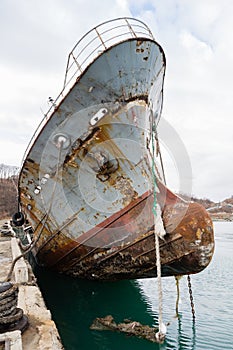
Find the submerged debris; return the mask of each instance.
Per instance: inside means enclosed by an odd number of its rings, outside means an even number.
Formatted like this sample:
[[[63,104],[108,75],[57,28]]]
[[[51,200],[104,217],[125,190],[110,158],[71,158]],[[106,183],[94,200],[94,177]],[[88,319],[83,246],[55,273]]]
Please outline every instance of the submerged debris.
[[[101,318],[97,318],[95,319],[90,327],[91,330],[97,330],[101,331],[104,330],[108,330],[117,331],[125,333],[130,336],[136,336],[140,338],[143,338],[155,343],[159,343],[156,337],[156,333],[158,332],[158,328],[147,326],[149,325],[143,325],[140,323],[136,321],[132,321],[127,319],[125,319],[123,323],[116,323],[111,315]]]

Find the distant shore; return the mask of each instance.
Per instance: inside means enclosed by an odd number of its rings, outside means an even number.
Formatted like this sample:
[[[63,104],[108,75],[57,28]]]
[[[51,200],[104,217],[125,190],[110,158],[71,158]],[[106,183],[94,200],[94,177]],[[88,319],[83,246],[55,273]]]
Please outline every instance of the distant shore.
[[[211,214],[211,219],[214,221],[220,221],[229,222],[233,222],[233,215],[231,214],[225,213],[222,213],[218,214]]]

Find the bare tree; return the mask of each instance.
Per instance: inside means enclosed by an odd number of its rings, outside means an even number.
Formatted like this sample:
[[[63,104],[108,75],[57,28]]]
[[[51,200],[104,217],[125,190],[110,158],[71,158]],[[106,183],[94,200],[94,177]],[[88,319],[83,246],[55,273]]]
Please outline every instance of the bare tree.
[[[15,166],[6,165],[4,164],[0,164],[0,218],[10,217],[17,211],[18,203],[17,205],[18,199],[18,193],[17,189],[18,185],[18,176],[19,168]]]

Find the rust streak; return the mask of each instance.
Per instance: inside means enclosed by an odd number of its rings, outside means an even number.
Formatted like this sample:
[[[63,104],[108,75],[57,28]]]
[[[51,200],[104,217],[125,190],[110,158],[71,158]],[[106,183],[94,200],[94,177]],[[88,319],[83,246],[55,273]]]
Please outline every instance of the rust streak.
[[[54,234],[47,239],[47,241],[46,241],[41,245],[37,251],[37,254],[52,240],[65,228],[73,222],[76,218],[77,213],[75,214],[70,218],[61,226],[56,230]]]
[[[136,199],[133,203],[133,205],[131,204],[124,208],[119,212],[113,215],[109,218],[105,220],[97,227],[95,227],[89,231],[82,235],[83,240],[80,242],[69,251],[60,258],[52,265],[50,266],[54,266],[61,262],[61,260],[62,260],[72,253],[73,251],[77,249],[82,245],[86,243],[91,239],[95,237],[101,232],[119,219],[119,216],[122,216],[138,205],[139,203],[144,201],[148,197],[152,195],[149,191],[139,198]]]

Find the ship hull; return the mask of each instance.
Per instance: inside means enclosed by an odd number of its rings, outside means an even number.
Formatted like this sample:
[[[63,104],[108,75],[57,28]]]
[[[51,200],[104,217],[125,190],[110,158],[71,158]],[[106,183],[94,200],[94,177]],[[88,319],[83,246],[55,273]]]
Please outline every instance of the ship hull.
[[[200,272],[210,262],[213,251],[213,232],[210,218],[203,208],[195,204],[188,204],[168,190],[159,179],[159,173],[154,177],[152,173],[153,161],[151,151],[152,129],[157,125],[161,115],[163,94],[163,83],[165,71],[165,57],[162,49],[149,32],[142,36],[141,27],[138,35],[126,19],[130,37],[107,47],[103,41],[103,50],[83,70],[77,61],[79,56],[75,54],[76,47],[70,56],[75,58],[69,69],[78,68],[80,72],[79,76],[72,75],[73,84],[67,93],[62,92],[59,102],[52,105],[50,115],[46,117],[25,157],[19,180],[19,194],[21,208],[34,230],[34,253],[39,263],[61,272],[82,278],[97,279],[117,279],[151,277],[156,276],[155,234],[159,233],[152,208],[157,202],[158,214],[167,234],[160,241],[162,276]],[[97,39],[100,37],[99,27]]]
[[[143,197],[132,203],[122,212],[117,213],[101,225],[82,235],[78,241],[71,240],[59,233],[45,245],[41,246],[35,253],[39,261],[43,262],[47,266],[57,271],[77,277],[98,280],[111,280],[145,278],[157,276],[155,245],[155,236],[157,228],[154,224],[154,219],[151,209],[154,200],[153,193],[146,193]],[[157,200],[161,203],[163,210],[163,222],[167,233],[163,239],[159,239],[162,277],[197,273],[203,270],[210,262],[214,251],[214,242],[212,221],[204,208],[196,203],[187,203],[170,191],[159,182],[159,191]],[[122,240],[120,245],[112,244],[116,235],[120,237],[127,237],[127,240]]]

